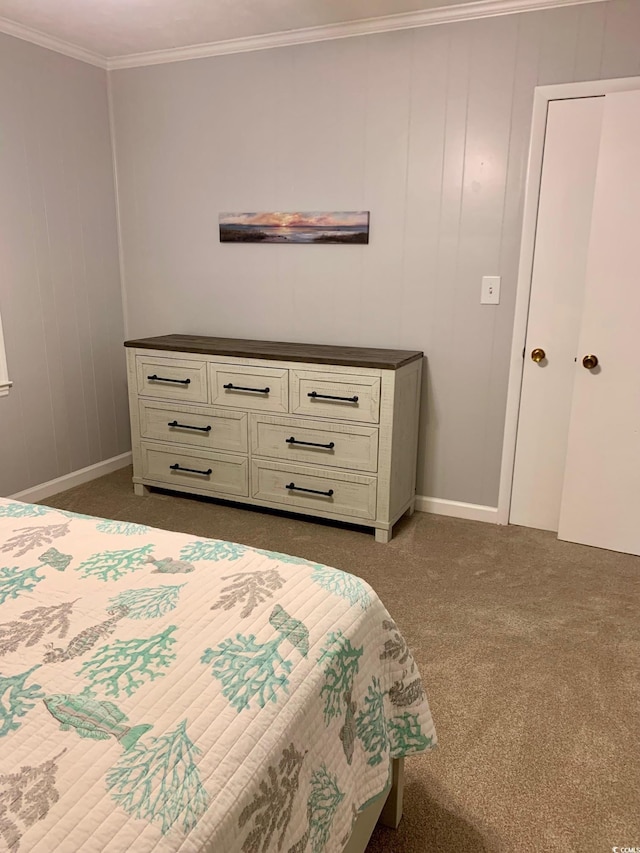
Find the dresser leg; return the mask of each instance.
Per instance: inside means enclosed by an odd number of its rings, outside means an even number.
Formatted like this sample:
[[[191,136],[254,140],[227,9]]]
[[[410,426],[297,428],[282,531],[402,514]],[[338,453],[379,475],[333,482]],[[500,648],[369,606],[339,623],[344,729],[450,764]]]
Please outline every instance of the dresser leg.
[[[406,512],[405,514],[408,518],[409,517],[413,516],[415,509],[415,502],[413,502]]]
[[[134,483],[134,492],[136,496],[146,496],[150,494],[150,489],[143,484],[138,483]]]
[[[392,534],[392,530],[387,530],[379,528],[375,528],[375,541],[381,543],[386,544],[391,540]]]

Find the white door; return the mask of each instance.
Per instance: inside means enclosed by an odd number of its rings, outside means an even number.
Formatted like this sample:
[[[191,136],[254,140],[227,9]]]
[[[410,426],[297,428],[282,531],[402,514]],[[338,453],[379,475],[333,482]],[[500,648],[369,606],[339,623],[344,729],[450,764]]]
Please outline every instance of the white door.
[[[604,100],[603,96],[549,102],[540,194],[522,389],[519,416],[510,519],[510,523],[551,530],[558,530],[573,382],[584,292],[585,276]],[[536,363],[530,356],[534,349],[543,349],[546,357]]]
[[[640,555],[640,367],[638,360],[640,321],[640,262],[638,254],[640,235],[640,91],[609,94],[605,99],[586,277],[586,291],[576,363],[559,531],[559,538]],[[582,358],[594,354],[600,363],[593,370],[583,367]]]

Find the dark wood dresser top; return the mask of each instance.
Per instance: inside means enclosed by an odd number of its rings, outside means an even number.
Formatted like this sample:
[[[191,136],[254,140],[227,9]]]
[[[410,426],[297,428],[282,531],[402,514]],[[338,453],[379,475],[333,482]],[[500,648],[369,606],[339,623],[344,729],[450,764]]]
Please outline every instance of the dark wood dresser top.
[[[190,335],[173,334],[126,341],[124,346],[145,349],[150,349],[259,359],[343,365],[347,366],[395,370],[424,356],[421,351],[334,346],[326,345],[237,339]]]

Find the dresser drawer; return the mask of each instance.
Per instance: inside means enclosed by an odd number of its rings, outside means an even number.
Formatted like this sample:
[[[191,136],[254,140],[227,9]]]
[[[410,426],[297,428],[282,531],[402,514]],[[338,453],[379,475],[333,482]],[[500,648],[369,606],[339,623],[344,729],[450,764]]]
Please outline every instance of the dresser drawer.
[[[376,515],[376,500],[377,482],[375,477],[324,470],[318,468],[252,459],[252,498],[274,504],[278,504],[293,510],[300,508],[341,516],[368,519],[374,519]]]
[[[372,423],[379,423],[380,395],[380,378],[375,376],[352,374],[338,374],[301,370],[291,370],[291,413],[336,419]]]
[[[184,487],[201,489],[222,494],[240,496],[248,496],[248,461],[246,457],[182,448],[176,449],[163,445],[143,442],[141,446],[142,458],[142,478],[166,485],[169,489],[173,485]]]
[[[136,359],[137,387],[139,395],[163,399],[206,403],[208,398],[206,362],[174,358],[150,357],[138,355]]]
[[[141,399],[139,403],[140,427],[141,438],[216,450],[242,453],[246,453],[248,448],[247,414],[243,412],[236,412],[220,408],[212,409],[184,406]]]
[[[334,423],[298,418],[282,418],[257,414],[251,416],[251,446],[253,455],[286,460],[291,462],[357,470],[361,471],[376,472],[378,457],[378,427]]]
[[[283,369],[209,363],[209,374],[211,391],[210,400],[212,404],[250,410],[284,413],[288,412],[289,399],[288,390],[288,369]]]

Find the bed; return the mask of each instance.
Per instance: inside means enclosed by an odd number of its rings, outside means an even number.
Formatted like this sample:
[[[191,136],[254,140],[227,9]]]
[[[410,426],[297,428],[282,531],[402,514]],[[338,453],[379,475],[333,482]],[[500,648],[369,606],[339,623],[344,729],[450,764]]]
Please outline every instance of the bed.
[[[402,635],[371,587],[357,577],[307,560],[239,545],[0,499],[0,848],[16,853],[163,852],[284,853],[363,851],[380,811],[394,825],[400,817],[403,757],[432,748],[437,740],[420,676]]]

